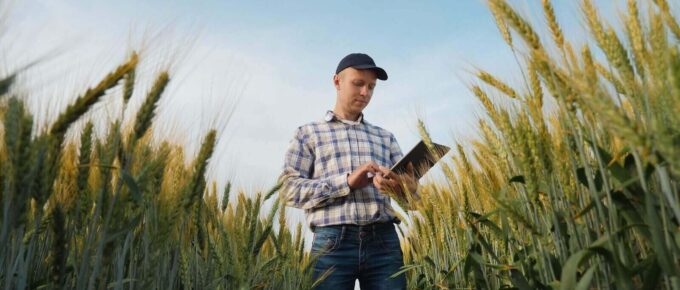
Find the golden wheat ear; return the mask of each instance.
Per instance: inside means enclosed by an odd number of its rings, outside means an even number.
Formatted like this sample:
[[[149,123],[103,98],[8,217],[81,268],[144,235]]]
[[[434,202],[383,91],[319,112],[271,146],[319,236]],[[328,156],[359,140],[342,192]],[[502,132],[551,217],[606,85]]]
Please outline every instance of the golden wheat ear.
[[[153,86],[150,91],[149,91],[145,100],[138,112],[136,116],[133,134],[130,140],[139,140],[148,130],[152,123],[153,118],[155,115],[155,110],[162,95],[170,80],[168,72],[161,72],[156,79]]]
[[[111,72],[95,86],[87,90],[83,95],[79,97],[60,114],[55,122],[51,127],[50,134],[58,140],[63,140],[63,137],[71,124],[77,120],[106,93],[106,91],[112,88],[131,71],[136,67],[139,60],[136,54],[133,54],[128,61],[122,64],[117,68]]]

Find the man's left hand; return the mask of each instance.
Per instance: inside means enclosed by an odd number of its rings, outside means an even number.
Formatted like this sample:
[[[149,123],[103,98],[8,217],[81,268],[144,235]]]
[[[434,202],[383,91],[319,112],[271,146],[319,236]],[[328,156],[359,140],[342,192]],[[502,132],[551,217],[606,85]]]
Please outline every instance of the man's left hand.
[[[401,174],[397,174],[382,166],[379,167],[379,171],[373,179],[374,186],[381,192],[397,199],[405,199],[406,192],[404,192],[405,188],[409,193],[414,193],[417,189],[418,183],[415,177],[413,165],[409,163],[407,166],[407,172]]]

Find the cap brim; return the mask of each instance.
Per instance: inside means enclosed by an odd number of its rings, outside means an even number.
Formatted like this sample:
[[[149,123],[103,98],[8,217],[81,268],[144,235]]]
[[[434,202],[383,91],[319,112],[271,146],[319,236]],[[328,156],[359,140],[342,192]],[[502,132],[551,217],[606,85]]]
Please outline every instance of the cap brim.
[[[388,79],[387,72],[383,69],[373,65],[367,64],[365,65],[360,65],[352,66],[353,68],[361,70],[369,69],[374,71],[375,73],[376,71],[377,78],[384,81]]]

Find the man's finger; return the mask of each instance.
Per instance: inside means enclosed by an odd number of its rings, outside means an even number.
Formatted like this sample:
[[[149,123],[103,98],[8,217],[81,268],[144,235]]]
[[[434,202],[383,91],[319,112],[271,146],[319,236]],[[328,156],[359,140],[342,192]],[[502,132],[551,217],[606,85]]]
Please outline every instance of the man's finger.
[[[369,163],[365,164],[359,169],[365,172],[369,172],[374,174],[380,171],[375,169],[377,168],[373,166]]]
[[[367,170],[373,173],[376,173],[380,171],[378,168],[379,166],[372,161],[365,164],[366,171]]]
[[[388,168],[383,166],[379,166],[379,170],[384,174],[382,175],[389,179],[393,179],[395,178],[395,174]]]
[[[386,190],[392,190],[398,186],[399,185],[399,181],[393,179],[389,179],[379,175],[376,176],[379,177],[377,181],[380,186],[381,190],[381,191]]]
[[[390,180],[389,180],[384,177],[380,175],[376,175],[375,180],[375,181],[379,187],[379,190],[382,191],[387,189],[390,185]]]
[[[389,179],[391,180],[386,180],[387,183],[390,188],[395,188],[399,186],[400,186],[400,182],[398,180],[394,179]]]
[[[373,183],[377,190],[378,189],[380,191],[382,190],[381,179],[383,178],[379,175],[376,175],[373,179]]]

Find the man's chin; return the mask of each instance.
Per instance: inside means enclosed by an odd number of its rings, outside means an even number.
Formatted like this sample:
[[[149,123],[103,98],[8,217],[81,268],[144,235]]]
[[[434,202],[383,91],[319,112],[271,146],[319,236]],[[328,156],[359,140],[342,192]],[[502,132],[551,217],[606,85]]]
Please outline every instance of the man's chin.
[[[359,114],[366,108],[368,104],[363,104],[361,105],[355,105],[353,108],[354,111]]]

